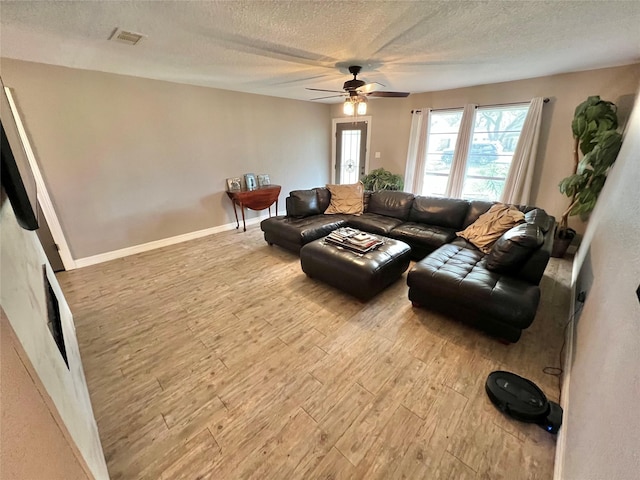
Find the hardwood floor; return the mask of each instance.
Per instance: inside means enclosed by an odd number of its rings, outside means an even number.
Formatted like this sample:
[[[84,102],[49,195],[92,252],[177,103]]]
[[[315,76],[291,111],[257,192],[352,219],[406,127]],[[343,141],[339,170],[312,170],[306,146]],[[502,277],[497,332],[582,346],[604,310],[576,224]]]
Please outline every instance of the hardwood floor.
[[[406,276],[366,304],[304,276],[297,256],[265,243],[257,226],[244,233],[232,231],[58,275],[74,315],[85,371],[111,479],[235,478],[312,479],[552,479],[555,438],[536,426],[512,421],[494,409],[483,390],[487,374],[496,369],[510,370],[536,382],[551,399],[558,400],[558,378],[543,374],[544,366],[557,366],[569,301],[570,261],[552,259],[542,282],[542,298],[537,318],[517,344],[504,345],[476,330],[423,309],[413,309],[407,298]]]

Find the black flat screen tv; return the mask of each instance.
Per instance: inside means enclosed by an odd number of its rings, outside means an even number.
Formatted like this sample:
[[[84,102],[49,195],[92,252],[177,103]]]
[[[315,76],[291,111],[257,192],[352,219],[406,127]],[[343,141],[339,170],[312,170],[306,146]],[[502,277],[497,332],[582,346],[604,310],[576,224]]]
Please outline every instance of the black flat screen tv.
[[[1,77],[0,78],[0,113],[1,127],[0,150],[1,163],[0,180],[3,188],[12,206],[20,226],[28,230],[34,230],[38,228],[37,211],[37,187],[17,125]]]

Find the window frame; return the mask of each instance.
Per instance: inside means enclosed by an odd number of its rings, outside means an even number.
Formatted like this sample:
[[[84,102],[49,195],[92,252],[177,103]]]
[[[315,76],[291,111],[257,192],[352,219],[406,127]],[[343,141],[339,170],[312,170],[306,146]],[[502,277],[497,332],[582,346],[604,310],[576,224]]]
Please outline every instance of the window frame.
[[[461,107],[431,110],[428,121],[423,174],[422,195],[445,197],[454,197],[469,200],[497,201],[502,195],[513,164],[513,158],[530,106],[529,101],[510,104],[496,105],[469,105]],[[462,112],[452,149],[450,145],[445,149],[432,149],[433,137],[444,134],[441,132],[433,132],[434,116]],[[494,112],[499,110],[512,112],[515,117],[511,124],[503,125],[503,118],[500,114],[494,129],[490,130],[490,123],[485,126],[486,130],[479,129],[478,114],[484,111]],[[491,190],[491,183],[487,186],[490,195],[478,195],[478,191],[473,189],[470,182],[479,181],[501,182],[501,188]],[[499,175],[495,173],[477,172],[480,167],[500,169],[500,158],[509,156],[508,167],[501,171]],[[440,153],[440,161],[445,164],[450,157],[447,173],[429,168],[436,164],[433,157]],[[432,177],[441,177],[446,179],[446,185],[442,194],[442,188],[433,188]],[[458,144],[462,135],[469,134],[469,140],[464,152],[459,152]],[[503,137],[506,133],[515,138],[508,144],[511,148],[503,149]],[[482,156],[492,156],[496,158],[486,163]],[[473,116],[470,120],[465,116],[467,111],[472,111]],[[516,120],[519,129],[510,128]],[[466,121],[467,132],[463,130]],[[477,145],[487,145],[481,148]]]

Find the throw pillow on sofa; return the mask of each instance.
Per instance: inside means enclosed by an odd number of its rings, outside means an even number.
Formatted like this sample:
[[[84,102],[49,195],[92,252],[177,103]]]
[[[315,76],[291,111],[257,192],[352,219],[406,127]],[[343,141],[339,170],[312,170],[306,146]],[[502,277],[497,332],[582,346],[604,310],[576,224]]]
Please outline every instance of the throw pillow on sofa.
[[[525,214],[525,221],[540,227],[543,233],[545,233],[550,230],[553,226],[553,221],[551,217],[543,210],[538,208],[534,208]]]
[[[544,238],[542,231],[538,226],[532,223],[525,223],[512,228],[509,230],[496,241],[486,259],[486,267],[490,270],[504,273],[518,269],[527,260],[531,254],[543,244]]]
[[[321,213],[318,203],[317,195],[315,190],[296,190],[290,192],[289,196],[290,198],[288,215],[294,217],[304,217],[313,215],[317,215]]]
[[[480,216],[477,220],[462,231],[457,233],[457,235],[467,240],[488,255],[494,242],[508,230],[520,223],[524,222],[524,215],[521,211],[514,207],[499,203],[494,205],[485,213]]]
[[[333,185],[329,184],[325,185],[331,194],[330,206],[325,210],[324,214],[352,214],[359,215],[363,213],[363,201],[364,185],[360,182],[356,184]]]

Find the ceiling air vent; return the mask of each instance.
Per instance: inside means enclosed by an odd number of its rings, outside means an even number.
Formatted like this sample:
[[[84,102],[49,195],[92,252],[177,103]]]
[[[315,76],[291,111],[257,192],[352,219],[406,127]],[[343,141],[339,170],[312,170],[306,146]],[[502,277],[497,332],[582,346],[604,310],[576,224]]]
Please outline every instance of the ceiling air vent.
[[[126,31],[119,28],[116,28],[113,32],[109,38],[109,40],[117,41],[123,43],[131,45],[135,45],[146,36],[144,35],[133,32]]]

